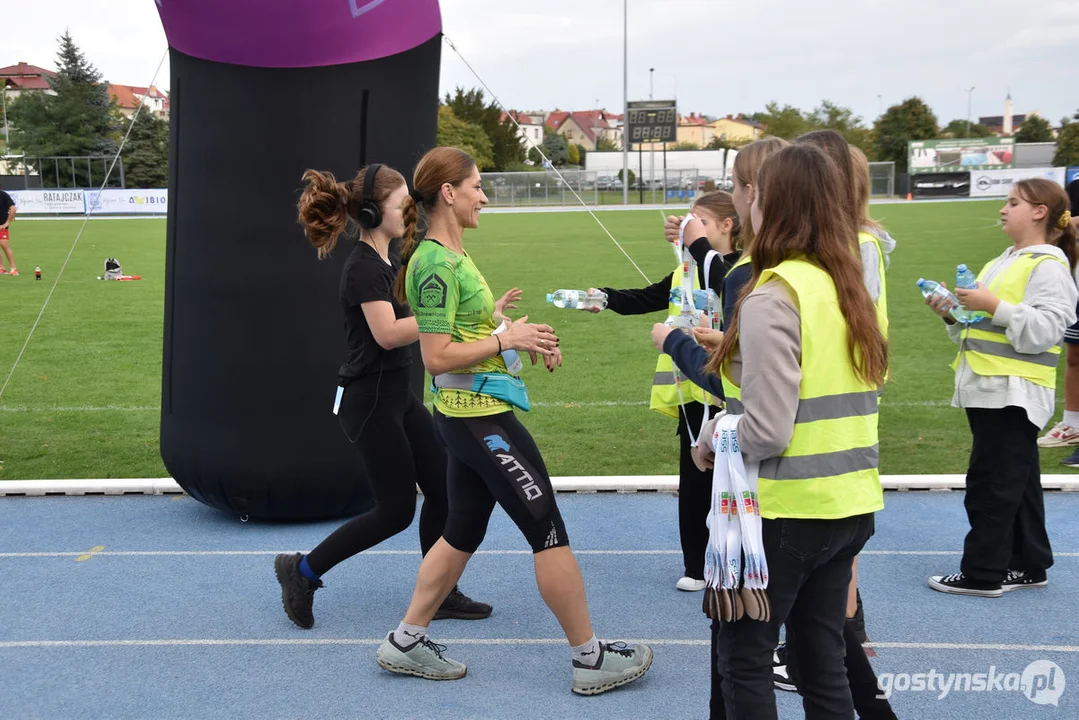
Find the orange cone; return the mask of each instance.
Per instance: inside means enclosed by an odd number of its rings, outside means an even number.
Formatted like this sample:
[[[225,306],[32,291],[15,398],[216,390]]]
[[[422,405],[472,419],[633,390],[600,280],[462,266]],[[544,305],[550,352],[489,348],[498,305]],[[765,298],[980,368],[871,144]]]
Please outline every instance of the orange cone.
[[[908,192],[907,195],[906,199],[909,201],[913,199],[912,197],[912,193]]]

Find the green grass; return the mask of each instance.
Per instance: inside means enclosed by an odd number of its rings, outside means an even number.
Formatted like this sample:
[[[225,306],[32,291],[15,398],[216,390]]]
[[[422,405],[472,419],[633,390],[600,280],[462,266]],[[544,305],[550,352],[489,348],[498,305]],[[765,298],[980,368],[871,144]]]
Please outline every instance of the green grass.
[[[157,448],[163,299],[164,220],[91,221],[9,385],[0,400],[0,479],[166,476]],[[524,371],[536,408],[523,419],[534,434],[553,475],[672,474],[678,472],[674,421],[646,409],[656,354],[649,341],[650,326],[664,316],[626,317],[558,310],[544,302],[544,293],[560,287],[643,287],[644,281],[587,213],[489,214],[465,242],[496,293],[516,284],[526,295],[520,311],[557,327],[566,365],[553,375],[536,368]],[[899,242],[888,273],[891,326],[891,379],[881,410],[882,471],[889,474],[963,473],[971,442],[963,412],[949,407],[954,376],[948,366],[956,350],[938,321],[924,306],[913,282],[920,276],[949,280],[958,262],[977,266],[999,253],[1008,241],[995,224],[998,201],[982,203],[892,204],[873,208]],[[7,377],[81,223],[69,221],[17,222],[13,238],[22,277],[0,277],[0,382]],[[659,234],[660,213],[644,211],[602,212],[601,219],[653,281],[667,274],[674,264],[671,250]],[[108,283],[95,280],[107,256],[119,257],[127,272],[144,276],[140,282]],[[1045,471],[1058,472],[1067,449],[1042,453]],[[45,279],[35,282],[32,269],[40,264]]]

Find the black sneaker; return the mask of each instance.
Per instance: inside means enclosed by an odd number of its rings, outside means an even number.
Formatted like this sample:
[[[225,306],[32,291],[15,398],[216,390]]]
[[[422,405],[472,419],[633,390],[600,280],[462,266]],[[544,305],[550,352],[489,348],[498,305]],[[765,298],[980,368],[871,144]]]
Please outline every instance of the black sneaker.
[[[856,590],[856,599],[857,607],[855,616],[852,618],[847,618],[846,623],[850,625],[859,643],[864,645],[867,641],[867,637],[865,629],[864,613],[860,591]]]
[[[434,620],[445,619],[457,619],[470,620],[483,619],[489,617],[493,611],[491,605],[473,600],[465,595],[455,586],[436,612],[433,618]]]
[[[1001,584],[979,582],[966,578],[962,572],[945,576],[930,576],[928,583],[931,588],[940,592],[952,594],[997,598],[1001,597],[1003,593]]]
[[[786,643],[781,643],[776,647],[773,658],[773,680],[774,686],[778,689],[789,692],[799,692],[795,682],[788,673],[787,666],[787,648]]]
[[[274,564],[276,576],[282,588],[282,604],[289,618],[299,627],[307,629],[313,627],[314,621],[312,609],[314,592],[323,586],[322,580],[312,581],[301,575],[298,566],[304,555],[298,553],[293,554],[278,554],[275,558]]]
[[[1043,588],[1047,586],[1047,580],[1045,572],[1035,573],[1028,573],[1024,571],[1009,570],[1006,578],[1001,587],[1004,592],[1025,588]]]

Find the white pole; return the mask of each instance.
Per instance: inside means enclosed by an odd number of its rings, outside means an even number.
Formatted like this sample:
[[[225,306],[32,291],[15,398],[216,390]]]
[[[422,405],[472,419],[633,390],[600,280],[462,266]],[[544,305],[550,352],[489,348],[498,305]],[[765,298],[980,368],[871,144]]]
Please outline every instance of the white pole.
[[[967,128],[966,135],[969,139],[971,130],[971,115],[972,93],[975,88],[976,87],[972,86],[967,90],[968,94],[968,109]]]
[[[624,96],[623,119],[623,170],[622,174],[623,194],[623,204],[628,204],[628,186],[629,182],[628,161],[628,145],[629,141],[628,130],[628,0],[624,0],[624,34],[623,38],[624,52]]]
[[[650,144],[650,169],[649,182],[652,192],[652,201],[654,205],[656,200],[655,195],[655,183],[654,172],[655,168],[654,157],[654,149],[655,143],[654,138]],[[650,68],[650,90],[649,99],[653,101],[653,86],[654,68]]]
[[[7,91],[6,80],[2,90],[3,104],[3,117],[5,141],[5,152],[10,152],[8,125],[6,111],[6,95]]]

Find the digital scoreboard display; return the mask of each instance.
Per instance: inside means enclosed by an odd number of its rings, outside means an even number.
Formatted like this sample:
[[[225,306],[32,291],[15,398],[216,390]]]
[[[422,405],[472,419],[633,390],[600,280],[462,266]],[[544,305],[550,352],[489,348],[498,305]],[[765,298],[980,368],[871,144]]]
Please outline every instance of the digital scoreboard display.
[[[634,101],[627,104],[627,125],[626,130],[629,143],[633,144],[657,142],[676,142],[678,122],[677,118],[676,101]]]

